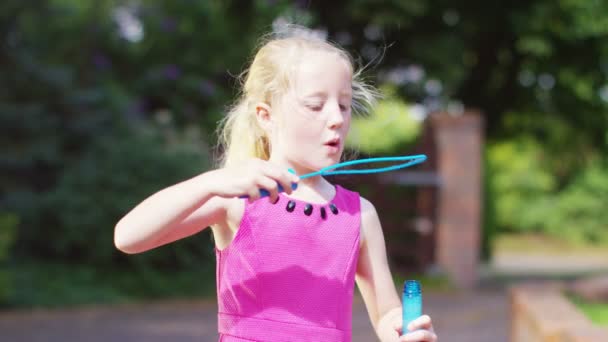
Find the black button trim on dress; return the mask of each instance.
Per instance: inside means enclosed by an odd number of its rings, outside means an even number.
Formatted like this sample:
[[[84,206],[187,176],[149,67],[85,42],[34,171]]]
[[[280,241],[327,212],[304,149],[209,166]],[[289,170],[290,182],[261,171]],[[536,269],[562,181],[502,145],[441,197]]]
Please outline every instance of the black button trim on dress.
[[[296,202],[293,200],[289,200],[285,208],[287,212],[292,212],[295,210],[296,206]],[[313,209],[314,209],[313,205],[309,203],[306,203],[303,211],[305,215],[309,216],[313,213]],[[337,215],[339,211],[335,204],[331,203],[330,202],[329,207],[330,211],[335,215]],[[326,219],[327,217],[327,211],[325,207],[321,205],[320,210],[320,215],[322,219]]]
[[[296,204],[294,201],[290,200],[287,204],[286,209],[289,212],[293,212],[295,208]]]
[[[334,205],[336,204],[331,203],[329,206],[329,207],[331,211],[334,215],[337,215],[339,211],[338,212],[338,208]]]
[[[310,216],[311,215],[313,211],[313,207],[312,205],[307,203],[305,207],[304,212],[307,216]]]

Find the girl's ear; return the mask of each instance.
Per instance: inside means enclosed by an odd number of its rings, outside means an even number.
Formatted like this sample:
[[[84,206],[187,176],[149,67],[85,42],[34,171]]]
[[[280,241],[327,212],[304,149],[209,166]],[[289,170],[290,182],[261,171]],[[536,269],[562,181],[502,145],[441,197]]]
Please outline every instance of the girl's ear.
[[[261,102],[255,106],[256,112],[256,118],[259,125],[268,133],[270,133],[273,123],[273,119],[271,115],[271,107],[267,103]]]

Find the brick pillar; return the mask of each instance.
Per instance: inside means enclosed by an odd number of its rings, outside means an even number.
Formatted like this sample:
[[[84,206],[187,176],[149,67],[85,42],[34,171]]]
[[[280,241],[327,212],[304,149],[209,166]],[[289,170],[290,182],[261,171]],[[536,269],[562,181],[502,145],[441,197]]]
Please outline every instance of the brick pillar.
[[[469,289],[475,286],[477,282],[481,231],[482,179],[482,119],[478,113],[468,112],[462,115],[454,116],[444,113],[434,114],[430,118],[434,133],[437,155],[437,164],[439,177],[441,181],[438,191],[438,202],[436,241],[436,261],[440,267],[457,287]]]

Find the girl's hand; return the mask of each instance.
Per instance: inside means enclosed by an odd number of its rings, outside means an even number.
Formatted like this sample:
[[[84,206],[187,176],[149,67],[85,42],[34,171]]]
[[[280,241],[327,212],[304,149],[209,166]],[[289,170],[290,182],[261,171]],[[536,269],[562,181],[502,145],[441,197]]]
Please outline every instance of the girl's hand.
[[[411,342],[415,341],[422,342],[434,342],[438,340],[437,336],[434,331],[431,318],[427,315],[423,315],[414,320],[415,321],[410,322],[407,328],[408,333],[399,337],[398,341],[406,342]],[[394,326],[395,329],[401,336],[402,332],[402,323],[400,319]]]
[[[243,163],[230,167],[223,168],[212,171],[212,180],[215,185],[214,194],[221,197],[230,198],[237,197],[245,195],[249,197],[249,201],[252,202],[260,198],[260,189],[264,189],[268,191],[269,195],[269,200],[273,203],[277,201],[278,197],[278,188],[279,183],[286,193],[290,194],[292,190],[291,184],[299,181],[298,177],[288,172],[286,168],[282,167],[270,162],[259,159],[251,159]]]
[[[428,315],[424,315],[411,322],[407,328],[409,332],[403,336],[402,331],[402,323],[401,308],[388,313],[385,317],[382,318],[378,325],[378,334],[382,342],[410,342],[414,341],[423,342],[435,342],[438,340],[433,328],[431,319]]]

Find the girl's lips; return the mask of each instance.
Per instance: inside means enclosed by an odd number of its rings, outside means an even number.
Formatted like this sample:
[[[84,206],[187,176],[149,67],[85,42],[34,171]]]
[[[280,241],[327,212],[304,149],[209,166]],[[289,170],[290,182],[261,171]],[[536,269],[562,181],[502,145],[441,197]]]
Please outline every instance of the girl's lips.
[[[339,147],[340,145],[340,140],[339,138],[335,138],[331,140],[330,140],[323,145],[331,146],[335,146]]]
[[[324,145],[328,150],[331,153],[338,153],[340,150],[341,145],[339,141],[337,142],[329,142]]]

